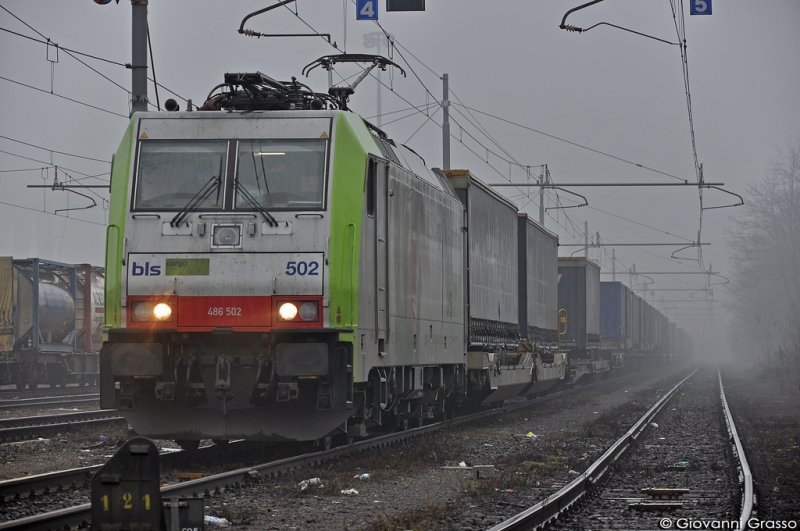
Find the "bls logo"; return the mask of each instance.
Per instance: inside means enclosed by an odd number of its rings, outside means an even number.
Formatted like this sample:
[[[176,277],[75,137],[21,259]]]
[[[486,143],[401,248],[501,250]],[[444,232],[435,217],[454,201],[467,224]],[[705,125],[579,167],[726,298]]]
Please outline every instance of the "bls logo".
[[[144,265],[140,265],[135,262],[132,262],[132,268],[131,272],[132,276],[161,276],[161,265],[155,265],[151,266],[147,261]]]

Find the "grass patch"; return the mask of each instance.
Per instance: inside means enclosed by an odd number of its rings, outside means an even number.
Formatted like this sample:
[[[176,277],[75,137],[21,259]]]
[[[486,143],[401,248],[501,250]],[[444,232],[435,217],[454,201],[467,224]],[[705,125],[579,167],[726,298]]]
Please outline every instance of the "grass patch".
[[[422,507],[409,510],[395,516],[381,515],[378,520],[372,523],[368,529],[370,531],[435,531],[440,529],[439,521],[446,518],[458,516],[462,511],[455,503],[439,503],[428,501]]]
[[[529,472],[528,479],[536,481],[552,477],[562,472],[569,470],[567,459],[562,456],[549,456],[543,461],[524,461],[521,466]]]

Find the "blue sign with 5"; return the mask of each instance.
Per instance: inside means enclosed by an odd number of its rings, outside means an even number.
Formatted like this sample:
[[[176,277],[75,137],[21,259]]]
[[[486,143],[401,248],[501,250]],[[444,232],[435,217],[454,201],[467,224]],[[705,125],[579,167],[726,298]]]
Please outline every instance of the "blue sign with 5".
[[[690,0],[690,15],[712,15],[712,0]]]

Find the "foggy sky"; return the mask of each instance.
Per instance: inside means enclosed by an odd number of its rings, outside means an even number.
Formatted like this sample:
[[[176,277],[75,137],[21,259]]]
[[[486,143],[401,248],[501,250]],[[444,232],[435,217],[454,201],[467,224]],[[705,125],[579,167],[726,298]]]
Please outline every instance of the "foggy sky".
[[[526,171],[502,159],[514,159],[538,177],[540,164],[548,164],[553,182],[675,182],[696,179],[679,48],[603,25],[580,35],[557,28],[566,11],[584,2],[576,0],[527,1],[428,0],[425,13],[386,13],[381,0],[380,23],[400,44],[392,57],[409,75],[383,73],[382,109],[385,132],[421,155],[428,167],[441,167],[441,112],[435,102],[442,97],[441,73],[450,74],[452,167],[469,169],[486,182],[526,181]],[[685,0],[689,76],[697,152],[707,182],[724,182],[726,189],[744,195],[747,184],[761,178],[780,149],[800,138],[800,1],[714,0],[711,16],[689,16],[689,0]],[[109,161],[128,122],[128,94],[60,50],[38,43],[1,31],[0,36],[0,129],[0,136],[61,152]],[[278,79],[301,78],[301,68],[322,55],[340,53],[321,38],[254,39],[236,33],[243,17],[273,1],[150,0],[149,19],[157,82],[200,105],[225,72],[259,71]],[[59,180],[95,175],[107,180],[110,164],[48,152],[0,137],[0,255],[103,264],[105,237],[104,191],[97,191],[96,208],[52,215],[55,209],[85,207],[90,201],[73,194],[25,188],[27,184],[53,183],[51,161],[60,167]],[[546,227],[558,233],[562,244],[583,243],[583,222],[606,243],[696,241],[700,215],[697,188],[573,188],[588,199],[590,207],[548,211]],[[101,7],[90,0],[0,0],[2,6],[60,46],[121,63],[130,63],[131,6],[127,0]],[[675,42],[676,32],[669,0],[608,0],[570,15],[568,22],[583,27],[606,22]],[[364,34],[381,30],[372,22],[355,20],[355,4],[336,0],[298,0],[299,16],[317,31],[330,34],[340,49],[353,53],[376,53],[364,47]],[[691,271],[698,262],[670,260],[668,247],[616,249],[618,279],[628,283],[627,271],[635,262],[637,271]],[[728,259],[724,242],[726,225],[736,208],[703,213],[703,264],[725,275]],[[297,33],[311,31],[292,11],[283,8],[250,20],[246,27],[264,33]],[[664,312],[686,330],[723,331],[724,309],[706,317],[687,310]],[[368,77],[351,97],[351,108],[375,123],[377,83]],[[130,89],[130,69],[78,55],[80,59],[126,89]],[[702,277],[656,275],[652,289],[703,287]],[[500,190],[538,221],[535,188],[529,200],[519,190]],[[41,39],[34,31],[0,9],[0,28]],[[327,89],[327,74],[319,68],[301,80],[320,92]],[[734,197],[706,190],[705,206],[730,204]],[[611,248],[589,254],[609,272]],[[656,292],[655,299],[687,299],[690,292]],[[431,105],[429,113],[409,116],[409,102],[416,106]],[[334,82],[358,72],[354,67],[341,66]],[[53,93],[104,109],[98,110],[49,94]],[[563,205],[576,204],[566,193],[558,192]],[[571,255],[578,247],[562,247],[561,255]],[[546,206],[555,206],[555,194],[549,192]],[[171,94],[159,89],[161,106]],[[682,308],[707,305],[676,302]],[[715,287],[715,298],[723,298],[721,286]],[[521,124],[525,129],[486,115]]]

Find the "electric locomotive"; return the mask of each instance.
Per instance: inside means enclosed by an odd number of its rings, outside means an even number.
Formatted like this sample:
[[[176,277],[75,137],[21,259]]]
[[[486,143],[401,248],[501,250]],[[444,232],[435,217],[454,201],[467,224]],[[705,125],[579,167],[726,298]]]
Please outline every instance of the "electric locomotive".
[[[445,178],[432,174],[417,176],[400,166],[391,142],[382,132],[346,109],[346,98],[314,93],[296,81],[282,83],[258,74],[227,74],[223,90],[204,105],[205,109],[226,109],[231,112],[154,112],[134,114],[113,161],[111,201],[107,238],[106,319],[108,339],[101,354],[101,408],[119,408],[137,432],[152,437],[175,439],[190,448],[201,439],[314,440],[340,433],[350,437],[365,435],[367,423],[406,425],[445,413],[445,402],[464,396],[463,208]]]

